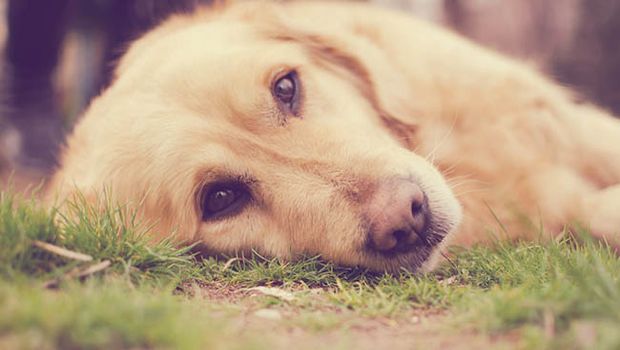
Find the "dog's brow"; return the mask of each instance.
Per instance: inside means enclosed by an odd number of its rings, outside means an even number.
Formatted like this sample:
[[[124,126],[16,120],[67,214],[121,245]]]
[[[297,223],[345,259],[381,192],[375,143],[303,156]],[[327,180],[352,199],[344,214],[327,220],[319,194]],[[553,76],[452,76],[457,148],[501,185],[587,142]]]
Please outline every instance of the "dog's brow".
[[[203,186],[210,183],[220,181],[237,181],[245,184],[251,186],[259,182],[258,180],[250,174],[246,172],[237,172],[230,170],[217,167],[210,168],[206,168],[202,169],[197,172],[196,179],[195,183],[199,186]]]
[[[274,40],[297,43],[303,47],[309,54],[311,59],[317,64],[336,73],[344,71],[351,78],[356,88],[371,105],[385,125],[396,134],[398,140],[402,141],[408,146],[412,146],[413,142],[411,138],[414,133],[417,129],[415,125],[405,124],[386,111],[383,107],[378,96],[370,73],[363,63],[353,55],[339,48],[328,40],[318,35],[295,32],[293,29],[286,32],[280,31],[272,32],[270,38]]]

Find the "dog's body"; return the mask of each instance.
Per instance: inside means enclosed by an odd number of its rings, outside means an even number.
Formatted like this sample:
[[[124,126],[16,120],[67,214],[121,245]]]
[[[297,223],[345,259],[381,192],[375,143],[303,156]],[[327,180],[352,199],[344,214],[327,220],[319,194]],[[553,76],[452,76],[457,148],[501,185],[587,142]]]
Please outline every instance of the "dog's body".
[[[575,102],[571,95],[527,66],[496,55],[435,26],[399,14],[355,4],[313,3],[270,4],[244,3],[172,19],[135,43],[121,62],[114,85],[94,101],[70,139],[51,192],[64,198],[79,189],[88,199],[107,185],[116,201],[140,203],[143,216],[158,223],[156,231],[165,234],[175,229],[182,240],[201,241],[213,252],[230,253],[255,249],[267,255],[292,258],[301,254],[319,254],[335,262],[387,270],[429,268],[444,236],[455,244],[470,244],[490,237],[489,230],[515,237],[560,233],[565,226],[578,223],[588,226],[594,235],[618,244],[620,231],[620,121],[591,106]],[[247,199],[226,216],[212,215],[225,196]],[[407,223],[407,243],[400,247],[402,221]],[[287,104],[292,91],[300,95],[298,102]],[[405,220],[397,202],[407,202]],[[207,190],[215,182],[220,191]],[[415,243],[416,234],[425,241]]]

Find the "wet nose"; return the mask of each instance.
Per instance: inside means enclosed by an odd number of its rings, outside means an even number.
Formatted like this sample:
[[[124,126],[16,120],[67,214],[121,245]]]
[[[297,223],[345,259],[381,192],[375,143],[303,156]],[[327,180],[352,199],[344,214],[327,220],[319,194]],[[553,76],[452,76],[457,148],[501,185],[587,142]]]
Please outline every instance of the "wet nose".
[[[370,228],[368,235],[370,248],[378,252],[388,254],[392,253],[407,252],[417,245],[425,244],[427,224],[429,219],[428,203],[425,194],[417,184],[408,180],[392,180],[381,184],[371,199],[366,214],[369,220]]]

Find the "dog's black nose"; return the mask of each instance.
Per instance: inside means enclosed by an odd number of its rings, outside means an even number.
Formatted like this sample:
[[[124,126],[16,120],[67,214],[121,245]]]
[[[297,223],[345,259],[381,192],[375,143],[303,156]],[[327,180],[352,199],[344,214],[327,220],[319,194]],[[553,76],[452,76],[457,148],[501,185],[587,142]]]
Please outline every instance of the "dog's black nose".
[[[368,245],[375,251],[386,254],[407,252],[416,246],[426,242],[426,231],[429,218],[429,211],[426,196],[417,184],[407,180],[392,180],[379,186],[370,201],[366,215],[370,225]]]

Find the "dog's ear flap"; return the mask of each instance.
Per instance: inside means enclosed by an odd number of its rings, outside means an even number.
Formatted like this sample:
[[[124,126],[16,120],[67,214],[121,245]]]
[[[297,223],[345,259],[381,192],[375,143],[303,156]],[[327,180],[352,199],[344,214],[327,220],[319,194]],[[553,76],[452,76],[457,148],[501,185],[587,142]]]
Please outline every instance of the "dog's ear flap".
[[[366,41],[349,34],[328,35],[312,33],[296,33],[292,31],[280,34],[278,39],[299,42],[307,49],[312,59],[317,63],[332,69],[336,69],[349,76],[351,80],[362,94],[371,104],[387,127],[392,131],[398,140],[413,148],[413,139],[416,129],[416,117],[419,113],[415,110],[411,101],[413,94],[404,80],[393,67],[379,48]]]

